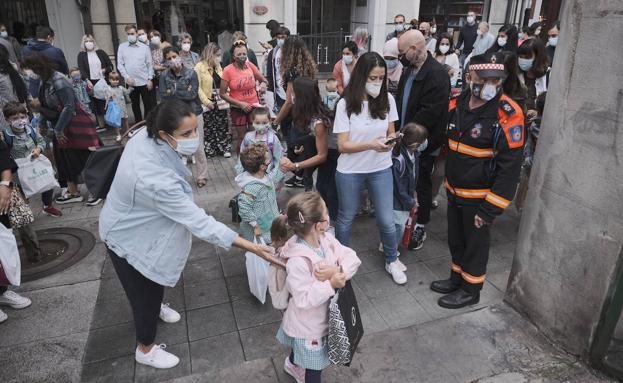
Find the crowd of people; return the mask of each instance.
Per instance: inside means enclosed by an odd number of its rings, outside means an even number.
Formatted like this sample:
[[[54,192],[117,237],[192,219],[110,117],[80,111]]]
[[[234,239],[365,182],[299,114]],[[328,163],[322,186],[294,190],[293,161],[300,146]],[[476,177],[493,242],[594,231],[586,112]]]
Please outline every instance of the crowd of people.
[[[225,248],[238,246],[286,269],[290,303],[276,338],[293,349],[283,368],[299,382],[320,382],[320,371],[329,365],[326,340],[328,299],[355,274],[360,261],[349,247],[354,220],[368,203],[376,220],[386,271],[396,284],[407,284],[406,266],[400,261],[400,248],[420,250],[426,242],[426,228],[443,184],[448,198],[448,242],[452,259],[448,279],[432,282],[431,289],[442,294],[438,305],[453,309],[477,303],[486,277],[490,224],[513,202],[522,209],[540,127],[551,66],[560,31],[559,23],[547,26],[547,45],[540,39],[544,26],[536,23],[520,33],[515,25],[503,25],[494,36],[488,24],[471,11],[457,36],[439,31],[435,22],[412,20],[398,14],[381,52],[368,51],[371,36],[361,27],[344,44],[323,92],[319,86],[317,64],[304,41],[274,20],[266,24],[271,34],[260,63],[241,30],[218,43],[209,43],[199,52],[192,51],[192,36],[183,33],[173,45],[161,32],[128,25],[125,29],[127,40],[119,45],[115,65],[91,35],[83,35],[75,69],[68,66],[62,50],[53,46],[54,32],[48,27],[38,27],[36,37],[21,48],[0,23],[0,129],[0,222],[10,229],[10,211],[21,194],[16,159],[45,155],[53,161],[61,191],[47,190],[41,194],[44,214],[61,218],[63,204],[82,203],[81,174],[92,152],[103,145],[99,135],[112,128],[119,142],[132,122],[146,121],[146,128],[139,130],[127,144],[100,217],[100,234],[133,309],[138,342],[136,361],[159,368],[174,367],[180,360],[155,343],[157,319],[175,323],[181,315],[162,302],[164,287],[176,285],[188,257],[192,235]],[[241,193],[236,196],[241,236],[209,216],[193,202],[187,160],[197,164],[193,181],[200,190],[207,184],[207,158],[237,156],[235,168]],[[17,228],[30,263],[41,259],[36,233],[28,223]],[[30,305],[30,300],[0,285],[0,303],[21,309]],[[282,214],[276,200],[283,186],[306,189],[292,198]],[[120,108],[120,124],[109,127],[108,113],[113,103]],[[103,199],[89,196],[86,205],[97,206]],[[405,230],[413,230],[405,243]],[[0,323],[8,317],[0,310]]]

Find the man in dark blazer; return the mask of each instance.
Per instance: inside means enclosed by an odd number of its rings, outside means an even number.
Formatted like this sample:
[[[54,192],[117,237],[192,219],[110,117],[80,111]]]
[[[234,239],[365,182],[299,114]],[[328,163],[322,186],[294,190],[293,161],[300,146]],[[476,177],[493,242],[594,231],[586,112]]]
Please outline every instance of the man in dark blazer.
[[[434,161],[444,140],[449,115],[448,108],[450,93],[450,80],[446,69],[427,51],[425,38],[419,30],[409,30],[399,37],[398,47],[402,62],[405,67],[398,86],[396,101],[398,111],[400,128],[411,122],[424,126],[428,131],[428,147],[420,157],[419,175],[416,189],[419,207],[417,217],[417,222],[413,237],[415,242],[414,246],[415,250],[422,248],[426,237],[425,225],[430,221],[430,213],[432,202],[432,174]]]

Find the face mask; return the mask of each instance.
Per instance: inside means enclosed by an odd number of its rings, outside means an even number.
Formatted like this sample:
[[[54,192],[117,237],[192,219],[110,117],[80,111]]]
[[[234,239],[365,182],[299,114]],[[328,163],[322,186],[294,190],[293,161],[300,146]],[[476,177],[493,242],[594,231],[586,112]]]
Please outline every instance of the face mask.
[[[432,27],[434,28],[431,28],[430,32],[431,34],[435,34],[437,30],[436,27]]]
[[[404,67],[407,67],[411,65],[410,61],[407,59],[406,55],[401,55],[403,56],[399,57],[399,60]]]
[[[471,87],[472,95],[485,101],[489,101],[497,95],[498,91],[498,87],[492,84],[477,84],[473,83],[469,86]]]
[[[426,149],[428,145],[428,141],[426,138],[425,141],[419,145],[417,150],[421,153],[426,150]]]
[[[21,132],[25,131],[26,127],[28,126],[29,122],[27,118],[23,118],[11,122],[10,127],[16,132]]]
[[[244,56],[236,56],[235,59],[238,64],[242,65],[246,63],[247,59],[247,55],[242,55]]]
[[[40,76],[33,72],[32,70],[28,69],[24,71],[26,75],[29,79],[35,80],[39,80]]]
[[[557,36],[555,37],[550,37],[548,38],[548,42],[549,46],[556,47],[558,41],[558,37]]]
[[[349,55],[343,55],[342,58],[343,62],[347,65],[350,65],[353,61],[353,56]]]
[[[177,58],[170,60],[169,61],[169,67],[173,68],[177,68],[181,67],[182,63],[181,59],[178,56]]]
[[[172,135],[168,135],[176,141],[177,145],[176,152],[182,156],[192,156],[197,150],[199,146],[199,137],[192,138],[188,139],[180,140],[175,139]]]
[[[525,72],[529,71],[532,67],[533,65],[534,59],[527,59],[519,57],[518,60],[518,64],[521,70]]]
[[[79,82],[81,80],[81,76],[79,75],[75,76],[72,76],[72,80],[75,82]]]
[[[88,42],[85,42],[85,46],[86,50],[89,50],[90,51],[94,49],[94,43],[90,41],[86,41]]]
[[[386,59],[386,64],[388,69],[392,69],[396,68],[399,62],[399,60],[397,59]]]
[[[405,24],[398,24],[396,25],[395,26],[395,31],[398,33],[404,32],[405,30]]]
[[[466,18],[468,23],[471,24],[475,22],[473,21],[475,21],[473,16],[467,16],[467,18]]]
[[[328,97],[332,99],[337,98],[339,95],[337,91],[328,91],[327,94]]]
[[[277,44],[278,47],[282,47],[284,45],[285,41],[285,39],[278,39],[276,40]]]
[[[263,123],[253,123],[254,130],[258,133],[264,133],[268,130],[269,126],[269,124]]]
[[[5,38],[9,37],[8,36],[8,35],[7,31],[1,31],[0,33],[0,37]]]
[[[484,33],[480,30],[477,30],[477,35],[480,36]]]
[[[128,35],[127,38],[129,43],[131,44],[135,44],[137,40],[137,36],[135,35]]]
[[[138,40],[143,43],[147,43],[148,39],[148,36],[144,34],[142,34],[138,36]]]
[[[499,37],[498,36],[497,42],[500,47],[504,47],[505,46],[507,42],[507,38]]]
[[[182,46],[182,50],[186,52],[189,52],[191,47],[191,44],[189,43],[183,43]]]
[[[375,98],[380,94],[382,86],[382,83],[377,83],[367,82],[365,87],[366,91],[367,94],[372,97]]]
[[[524,34],[521,32],[519,33],[518,34],[518,39],[520,39],[520,40],[524,38]]]
[[[160,37],[156,36],[155,36],[150,39],[152,40],[150,40],[153,45],[159,45],[161,42]]]
[[[449,50],[450,46],[448,45],[440,45],[439,47],[439,51],[443,54],[445,55]]]

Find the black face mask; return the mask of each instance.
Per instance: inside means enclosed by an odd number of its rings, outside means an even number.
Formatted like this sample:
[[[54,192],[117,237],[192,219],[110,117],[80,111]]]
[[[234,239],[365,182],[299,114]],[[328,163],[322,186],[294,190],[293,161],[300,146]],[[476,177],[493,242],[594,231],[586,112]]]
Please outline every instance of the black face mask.
[[[405,57],[407,56],[403,54],[398,57],[400,61],[404,67],[407,67],[411,65],[411,62]]]
[[[483,86],[485,85],[483,84],[478,84],[475,83],[471,84],[471,91],[472,95],[478,98],[480,98]]]

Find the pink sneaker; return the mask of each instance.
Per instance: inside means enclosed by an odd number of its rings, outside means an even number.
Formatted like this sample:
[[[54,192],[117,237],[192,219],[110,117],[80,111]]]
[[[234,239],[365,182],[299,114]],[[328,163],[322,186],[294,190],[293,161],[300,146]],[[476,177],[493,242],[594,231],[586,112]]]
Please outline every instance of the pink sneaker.
[[[305,369],[294,364],[290,362],[290,361],[289,357],[286,357],[284,365],[284,371],[295,379],[297,383],[305,383]]]

